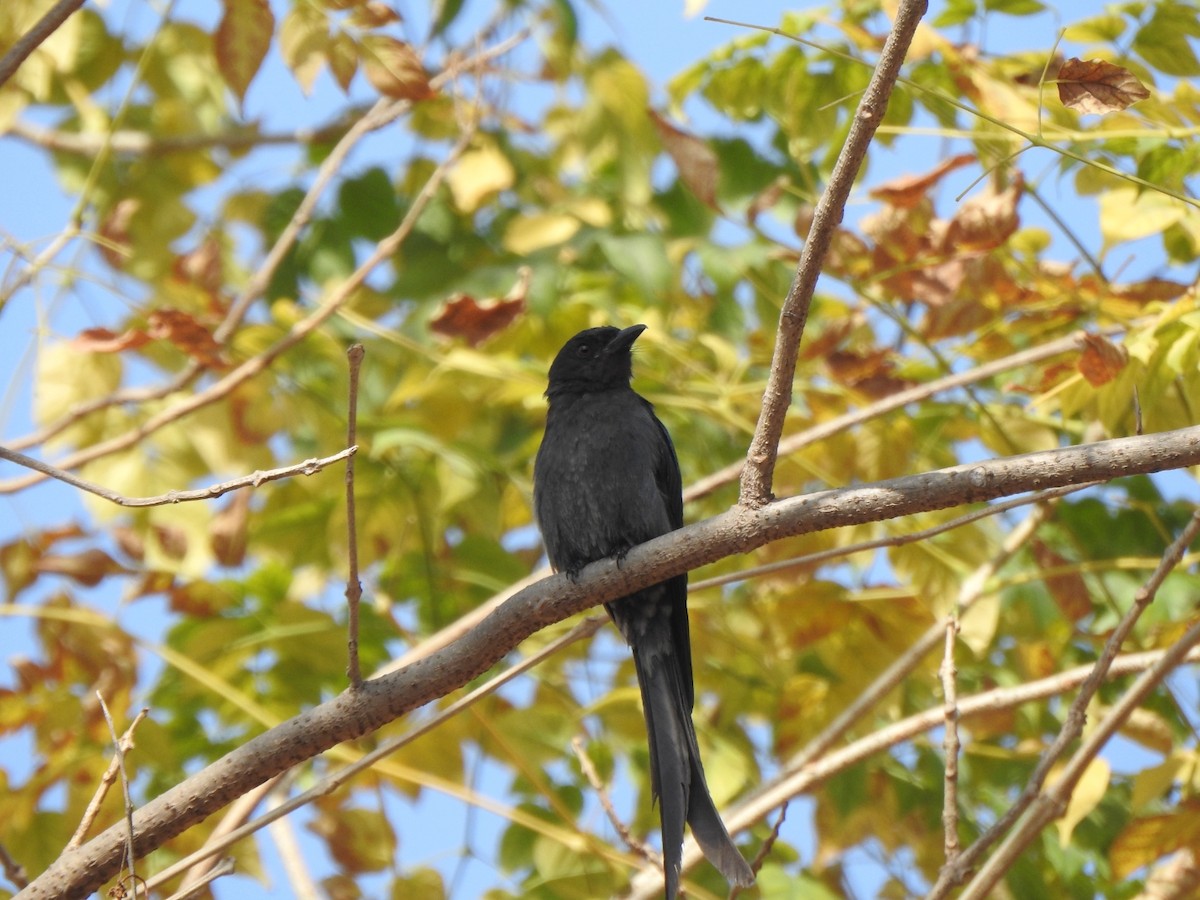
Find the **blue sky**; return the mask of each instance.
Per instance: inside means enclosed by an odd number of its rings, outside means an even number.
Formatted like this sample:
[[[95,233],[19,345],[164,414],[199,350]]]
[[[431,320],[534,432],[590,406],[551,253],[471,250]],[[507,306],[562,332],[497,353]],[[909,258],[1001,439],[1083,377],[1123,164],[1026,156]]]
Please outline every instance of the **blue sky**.
[[[16,295],[0,317],[0,370],[7,388],[0,396],[0,440],[24,434],[30,429],[31,348],[37,335],[70,335],[82,328],[119,320],[124,311],[103,286],[47,278]],[[656,101],[666,99],[660,87],[682,68],[742,33],[735,28],[684,15],[683,0],[652,2],[614,0],[599,11],[591,7],[581,10],[581,38],[592,47],[615,43],[657,84]],[[40,247],[61,229],[69,217],[71,198],[63,191],[44,154],[15,139],[0,137],[0,172],[8,173],[0,191],[0,237]],[[471,833],[473,845],[483,849],[503,822],[431,793],[415,808],[403,811],[404,822],[420,821],[422,827],[404,830],[400,864],[429,863],[453,876],[463,834]],[[326,120],[345,99],[324,75],[309,98],[300,93],[274,54],[246,96],[246,114],[273,130]],[[88,517],[72,488],[48,482],[15,496],[0,496],[0,544],[7,543],[26,529]],[[1004,21],[1022,26],[1006,34],[994,28],[983,37],[993,50],[1016,46],[1051,49],[1061,23],[1054,13]],[[151,640],[158,638],[167,619],[144,602],[134,610],[122,606],[111,588],[89,594],[88,601],[118,617],[127,628]],[[704,14],[772,25],[797,4],[763,0],[710,0]],[[944,150],[939,138],[911,141],[872,171],[880,178],[925,170]],[[243,878],[226,879],[215,891],[218,898],[288,896],[271,840],[261,841],[272,883],[262,886]],[[145,35],[160,21],[157,7],[141,0],[117,0],[100,11],[116,27]],[[7,660],[29,650],[31,626],[26,620],[0,617],[0,658]],[[292,158],[290,150],[260,156],[238,176],[269,184],[286,176]],[[174,16],[211,26],[220,13],[217,0],[177,0]],[[882,875],[877,863],[868,854],[850,863],[860,895],[869,896]],[[0,740],[0,762],[20,779],[30,750],[19,738]],[[490,883],[489,865],[485,859],[463,868],[455,896],[469,898],[476,894],[481,876]],[[812,837],[804,805],[791,811],[786,838],[811,853]],[[1096,247],[1095,217],[1084,210],[1061,209]],[[424,18],[425,4],[409,2],[397,5],[410,23]],[[1101,9],[1100,2],[1082,0],[1067,5],[1073,18]],[[313,842],[304,841],[315,872],[328,871]],[[491,4],[468,0],[468,17],[482,18]],[[60,260],[65,266],[86,265],[86,255],[69,251]],[[13,677],[7,666],[0,666],[0,686],[12,686]],[[29,119],[48,124],[55,116],[30,111]],[[1139,266],[1155,266],[1156,256],[1143,254]],[[1035,173],[1054,162],[1025,163]],[[0,249],[0,272],[10,263]],[[16,473],[5,465],[0,477],[12,477]],[[365,154],[385,152],[378,144]],[[487,784],[486,767],[477,777]]]

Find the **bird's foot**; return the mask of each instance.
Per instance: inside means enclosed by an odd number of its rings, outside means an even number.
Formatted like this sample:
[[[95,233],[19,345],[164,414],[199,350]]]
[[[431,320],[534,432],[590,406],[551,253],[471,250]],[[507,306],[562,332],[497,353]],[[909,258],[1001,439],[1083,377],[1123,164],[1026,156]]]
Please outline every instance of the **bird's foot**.
[[[614,554],[612,555],[619,569],[623,565],[628,554],[635,545],[633,544],[627,544],[618,548]]]

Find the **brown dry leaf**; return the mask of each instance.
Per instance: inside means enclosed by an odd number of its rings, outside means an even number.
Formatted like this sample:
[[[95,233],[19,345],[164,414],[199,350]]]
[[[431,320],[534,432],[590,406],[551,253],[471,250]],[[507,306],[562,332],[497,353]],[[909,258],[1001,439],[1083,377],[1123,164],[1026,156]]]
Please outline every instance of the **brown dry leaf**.
[[[691,192],[706,205],[713,209],[718,209],[716,190],[719,167],[717,156],[705,141],[676,127],[651,108],[648,113],[659,132],[664,148],[675,164],[681,179]]]
[[[101,255],[110,266],[118,270],[123,268],[130,246],[130,226],[134,216],[140,208],[140,201],[132,198],[126,198],[119,201],[106,215],[98,230],[98,247]]]
[[[388,5],[378,0],[366,0],[366,2],[356,3],[347,19],[347,23],[357,28],[368,29],[378,28],[401,21],[401,15]]]
[[[1023,192],[1023,176],[1017,171],[1008,187],[1000,192],[991,190],[964,203],[952,219],[942,242],[942,251],[948,254],[957,254],[965,251],[984,252],[1000,247],[1017,230],[1019,223],[1017,204]]]
[[[1084,334],[1085,347],[1077,363],[1078,370],[1092,386],[1097,387],[1112,381],[1127,364],[1128,354],[1125,348],[1100,335]]]
[[[152,528],[160,548],[167,558],[174,561],[182,560],[187,555],[188,543],[187,534],[180,528],[168,525],[154,524]]]
[[[519,271],[519,280],[504,298],[478,300],[466,294],[457,294],[446,302],[430,324],[431,331],[447,337],[460,337],[474,348],[509,325],[524,309],[526,296],[531,278],[531,270],[523,266]]]
[[[361,41],[363,67],[368,80],[382,94],[396,99],[423,100],[436,96],[419,56],[409,44],[385,35],[367,35]]]
[[[114,538],[117,546],[124,555],[139,562],[144,561],[145,553],[145,547],[144,538],[141,532],[125,525],[117,525],[109,531]]]
[[[1052,597],[1062,613],[1071,623],[1077,622],[1092,612],[1092,603],[1090,594],[1081,575],[1077,570],[1046,574],[1043,579]],[[1039,567],[1045,570],[1062,570],[1075,568],[1072,563],[1043,542],[1035,539],[1032,545],[1033,555]]]
[[[213,518],[209,527],[211,547],[215,558],[222,565],[229,567],[240,566],[245,558],[247,542],[247,526],[250,508],[251,492],[247,490],[234,491],[229,504]]]
[[[1154,277],[1142,281],[1125,284],[1107,284],[1097,288],[1111,297],[1136,303],[1147,303],[1157,301],[1170,301],[1178,299],[1189,290],[1189,285],[1160,278]],[[1083,283],[1095,280],[1095,276],[1089,275],[1079,281]]]
[[[892,373],[895,367],[892,350],[878,350],[867,353],[857,353],[853,351],[835,351],[825,357],[826,364],[833,379],[862,393],[873,399],[884,397],[911,386],[911,382],[895,377]]]
[[[214,35],[214,51],[220,75],[241,103],[252,80],[259,70],[272,41],[275,22],[268,0],[223,0],[224,13]]]
[[[781,175],[775,179],[752,199],[746,211],[746,220],[749,225],[753,226],[761,213],[774,207],[782,197],[790,182],[787,176]]]
[[[210,235],[205,237],[198,247],[177,257],[172,267],[172,274],[178,281],[194,285],[211,294],[217,293],[223,285],[223,271],[219,242]]]
[[[39,573],[64,575],[83,585],[91,587],[96,585],[108,575],[127,572],[127,570],[106,553],[96,547],[74,555],[45,555],[38,560],[36,568]]]
[[[217,369],[225,368],[227,364],[221,357],[221,345],[217,343],[208,329],[189,314],[176,309],[164,308],[151,313],[148,319],[148,333],[152,338],[169,341],[204,366]]]
[[[950,172],[975,162],[976,158],[973,154],[960,154],[945,160],[925,174],[903,176],[884,183],[870,190],[868,196],[899,208],[910,208],[917,205],[926,195],[928,191]]]
[[[1061,66],[1057,77],[1059,97],[1064,106],[1086,114],[1101,114],[1122,110],[1137,102],[1148,98],[1151,94],[1129,70],[1101,60],[1082,60],[1072,57]]]
[[[130,329],[120,334],[114,332],[106,328],[91,328],[83,331],[71,341],[71,347],[82,352],[112,353],[142,346],[151,340],[150,336],[140,329]]]

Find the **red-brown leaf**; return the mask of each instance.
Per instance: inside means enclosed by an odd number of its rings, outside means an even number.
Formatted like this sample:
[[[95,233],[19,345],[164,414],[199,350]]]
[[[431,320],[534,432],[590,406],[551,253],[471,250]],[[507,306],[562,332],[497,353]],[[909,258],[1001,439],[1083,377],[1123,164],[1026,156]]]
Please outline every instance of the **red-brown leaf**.
[[[273,35],[275,20],[267,0],[224,0],[224,12],[214,36],[214,50],[219,70],[222,77],[241,103],[251,82],[257,73],[270,46]]]
[[[712,209],[717,209],[716,189],[719,167],[717,156],[706,142],[678,128],[652,109],[648,113],[659,132],[664,148],[675,164],[681,180],[696,197]]]
[[[1023,178],[1018,170],[1006,190],[998,192],[991,190],[964,203],[950,222],[942,246],[943,252],[959,254],[964,251],[979,252],[991,250],[1001,246],[1017,230],[1019,223],[1017,204],[1023,192]]]
[[[946,175],[952,171],[975,162],[976,157],[972,154],[961,154],[943,161],[925,174],[901,176],[869,190],[869,196],[895,207],[910,208],[914,206]]]
[[[456,295],[446,302],[430,324],[431,331],[447,337],[460,337],[473,347],[478,345],[506,327],[524,310],[526,296],[531,274],[530,269],[522,268],[518,282],[506,297],[481,301],[465,294]]]
[[[82,352],[112,353],[142,346],[151,340],[150,336],[140,329],[130,329],[120,334],[105,328],[91,328],[83,331],[72,340],[72,346]]]
[[[421,100],[435,96],[436,92],[431,88],[428,76],[417,53],[409,44],[387,35],[366,35],[361,42],[363,67],[368,80],[381,94],[398,99]]]
[[[221,357],[221,347],[215,340],[209,330],[190,315],[179,310],[164,308],[151,313],[148,319],[148,333],[152,338],[166,340],[182,350],[198,362],[210,368],[225,369],[226,363]]]
[[[1077,365],[1080,372],[1090,384],[1097,387],[1107,383],[1117,377],[1126,364],[1128,356],[1127,351],[1121,346],[1099,335],[1085,334],[1084,339],[1085,346]]]
[[[1101,114],[1122,110],[1137,102],[1148,98],[1151,94],[1129,70],[1101,60],[1082,60],[1071,57],[1060,68],[1057,78],[1060,100],[1065,106],[1083,113]]]

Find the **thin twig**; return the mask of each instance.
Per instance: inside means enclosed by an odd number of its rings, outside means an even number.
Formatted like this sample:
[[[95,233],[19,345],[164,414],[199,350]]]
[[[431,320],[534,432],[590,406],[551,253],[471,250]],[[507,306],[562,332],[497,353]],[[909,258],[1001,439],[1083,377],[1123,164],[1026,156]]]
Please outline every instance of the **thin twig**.
[[[689,592],[747,580],[797,567],[810,567],[819,563],[885,547],[898,547],[922,541],[983,519],[995,516],[1012,509],[1057,499],[1098,485],[1103,482],[1089,482],[1052,489],[992,504],[934,526],[918,531],[855,543],[760,565],[689,583]]]
[[[111,153],[143,157],[210,149],[242,150],[271,145],[305,145],[329,143],[341,138],[365,112],[365,108],[357,108],[325,125],[282,132],[263,132],[254,127],[243,127],[221,132],[154,136],[141,131],[129,130],[113,132],[108,143]],[[8,134],[42,148],[57,152],[92,157],[104,146],[104,137],[94,134],[57,130],[18,120],[10,125]]]
[[[785,801],[779,809],[779,813],[770,833],[750,863],[751,870],[757,875],[778,839],[789,808],[789,802]],[[741,894],[743,889],[740,885],[734,885],[730,887],[729,900],[733,900]]]
[[[83,5],[84,0],[59,0],[27,33],[16,40],[0,60],[0,86],[3,86],[16,71],[24,60],[74,13]]]
[[[736,807],[722,814],[726,825],[733,834],[749,827],[792,798],[813,790],[834,776],[936,728],[944,721],[943,709],[936,707],[912,715],[876,731],[820,758],[797,767],[790,763],[782,773]],[[960,699],[959,712],[964,722],[981,715],[990,715],[1057,696],[1078,686],[1094,671],[1089,663],[1036,681],[1007,688],[996,688]],[[1108,679],[1147,671],[1162,661],[1170,651],[1157,650],[1127,654],[1117,657],[1107,674]],[[636,877],[626,897],[630,900],[648,900],[662,893],[662,872],[646,868]],[[687,871],[703,858],[694,840],[689,839],[684,848],[682,871]],[[1200,662],[1200,650],[1193,648],[1184,658],[1190,662]]]
[[[1089,736],[1051,788],[1043,793],[1042,788],[1052,767],[1082,733],[1089,703],[1107,676],[1108,670],[1139,618],[1150,605],[1165,578],[1176,566],[1200,530],[1200,509],[1164,554],[1159,566],[1134,596],[1134,601],[1113,632],[1068,711],[1061,731],[1042,755],[1027,784],[1009,810],[955,861],[944,868],[929,897],[944,897],[970,872],[983,853],[1001,836],[1008,835],[959,896],[971,900],[985,897],[1047,822],[1059,816],[1085,768],[1128,715],[1200,639],[1200,624],[1195,625],[1142,675]]]
[[[134,807],[129,787],[130,782],[125,765],[125,750],[122,740],[117,734],[113,720],[101,691],[96,691],[96,696],[109,729],[114,748],[114,759],[119,770],[124,802],[124,811],[127,830],[127,840],[126,863],[129,875],[122,877],[121,882],[127,881],[132,887],[132,897],[137,898],[144,881],[136,874],[135,833],[133,819]],[[142,715],[149,711],[143,708]]]
[[[323,894],[314,882],[312,875],[305,860],[305,852],[301,848],[290,825],[289,819],[285,816],[276,819],[269,824],[268,831],[272,839],[286,875],[289,889],[287,894],[296,900],[322,900]],[[273,809],[286,800],[286,794],[281,792],[272,792],[267,799],[267,809]]]
[[[357,760],[323,778],[310,789],[271,809],[261,817],[227,833],[220,840],[207,843],[203,848],[157,873],[147,884],[148,889],[153,889],[200,861],[224,851],[238,841],[258,831],[275,820],[328,794],[355,776],[429,732],[569,645],[591,636],[607,621],[607,617],[596,615],[584,619],[570,630],[541,649],[467,694],[399,737],[383,744]]]
[[[888,101],[910,44],[927,6],[926,0],[902,0],[869,83],[859,103],[846,140],[815,210],[797,269],[782,308],[768,382],[763,397],[763,405],[741,477],[740,505],[760,507],[771,500],[774,469],[786,414],[791,401],[800,340],[804,330],[813,293],[835,231],[843,218],[845,206],[875,131],[886,112]]]
[[[89,832],[111,785],[115,782],[123,759],[121,755],[115,753],[84,813],[75,832],[66,845],[67,850],[81,845]],[[118,742],[118,746],[122,752],[126,752],[134,747],[133,734],[137,727],[148,714],[148,708],[143,708],[138,713]]]
[[[361,138],[398,117],[406,110],[405,101],[381,101],[359,117],[322,163],[296,212],[246,286],[231,305],[226,317],[214,333],[214,338],[223,343],[231,336],[253,301],[263,293],[278,267],[298,238],[300,225],[306,222],[343,161]],[[130,388],[79,405],[58,420],[31,433],[8,441],[10,447],[24,449],[44,442],[85,417],[113,406],[161,399],[190,385],[204,370],[198,363],[191,362],[179,373],[164,384],[151,388]],[[510,51],[528,38],[530,31],[522,30],[497,44],[449,65],[430,81],[434,89],[465,71],[479,68],[487,62]],[[0,292],[0,304],[26,284],[81,231],[75,219],[16,279],[13,284]],[[22,489],[42,479],[36,478],[0,484],[0,494]],[[135,431],[132,440],[104,452],[110,453],[135,443],[142,435]],[[219,399],[224,393],[206,394],[209,403]],[[193,407],[186,407],[178,415],[190,413]],[[62,462],[64,468],[75,467]]]
[[[254,811],[272,790],[288,779],[291,772],[279,774],[235,799],[223,813],[220,820],[205,838],[203,846],[207,847],[216,843],[249,820]],[[180,892],[209,882],[211,873],[222,861],[214,858],[215,854],[200,860],[188,868],[181,881]],[[150,880],[147,887],[152,887],[159,883],[161,873]]]
[[[13,858],[5,846],[0,842],[0,870],[8,881],[20,889],[28,885],[28,877],[26,869]]]
[[[362,587],[359,577],[354,480],[354,456],[349,456],[346,462],[345,485],[346,483],[348,577],[345,595],[348,606],[348,666],[347,673],[352,687],[358,688],[362,682],[359,660],[359,609]],[[356,440],[359,373],[365,350],[361,343],[355,343],[348,349],[349,373],[348,406],[348,444],[354,447]]]
[[[166,505],[217,498],[228,492],[247,487],[257,487],[268,482],[298,475],[312,475],[341,460],[352,458],[357,452],[357,446],[350,446],[336,454],[322,459],[313,458],[281,468],[256,472],[225,482],[194,490],[174,491],[151,497],[126,497],[101,486],[87,481],[57,467],[0,446],[0,458],[34,470],[124,507],[137,508]]]
[[[264,351],[246,361],[206,388],[159,412],[124,434],[68,455],[57,463],[62,469],[71,469],[135,445],[149,435],[189,414],[226,396],[237,387],[266,370],[275,359],[307,337],[338,311],[351,297],[375,268],[393,255],[406,238],[444,180],[450,168],[466,148],[474,134],[468,131],[462,134],[455,145],[426,182],[395,231],[380,242],[364,262],[343,282],[331,291],[327,299],[306,317],[295,323],[286,335]],[[38,482],[45,476],[39,474],[0,482],[0,494],[16,492]]]
[[[192,900],[211,885],[218,878],[233,874],[237,870],[233,859],[228,857],[218,861],[206,869],[202,877],[194,883],[184,886],[174,894],[170,895],[166,900]]]
[[[624,845],[639,857],[656,866],[662,864],[661,856],[653,851],[643,842],[634,837],[628,826],[623,822],[613,806],[608,789],[601,779],[585,748],[583,739],[578,735],[572,738],[571,747],[578,760],[583,774],[593,789],[607,817]]]
[[[952,862],[960,851],[958,836],[958,812],[957,805],[959,737],[958,733],[959,713],[957,702],[957,670],[955,662],[955,646],[959,628],[959,612],[956,608],[949,617],[945,629],[945,648],[940,673],[943,695],[944,729],[943,743],[944,757],[944,789],[943,808],[944,852],[947,862]]]
[[[1007,371],[1044,360],[1062,353],[1081,348],[1085,332],[1079,331],[1031,349],[1021,351],[890,395],[864,407],[836,417],[783,440],[779,443],[778,456],[785,456],[870,420],[943,392],[979,382]],[[693,483],[684,493],[685,502],[703,498],[740,477],[746,465],[744,458],[739,460]]]

